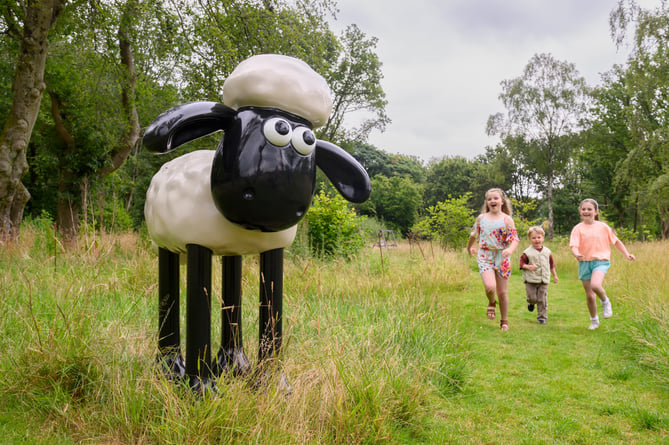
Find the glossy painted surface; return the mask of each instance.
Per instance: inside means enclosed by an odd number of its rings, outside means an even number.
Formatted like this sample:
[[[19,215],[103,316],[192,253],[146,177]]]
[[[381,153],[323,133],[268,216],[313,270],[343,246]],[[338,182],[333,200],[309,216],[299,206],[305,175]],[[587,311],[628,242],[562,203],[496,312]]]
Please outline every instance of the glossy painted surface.
[[[247,229],[226,219],[214,203],[210,181],[212,165],[215,151],[211,150],[198,150],[176,158],[162,166],[159,172],[155,175],[147,192],[145,211],[147,228],[152,239],[158,246],[177,253],[186,253],[186,244],[197,244],[207,247],[216,255],[239,255],[256,254],[264,251],[291,245],[297,230],[296,225],[277,232],[263,232]]]
[[[222,147],[218,148],[212,165],[212,195],[217,206],[227,219],[246,228],[266,232],[281,231],[293,226],[303,218],[312,201],[315,185],[316,163],[314,153],[304,155],[296,150],[291,137],[305,130],[312,132],[305,122],[280,110],[251,108],[240,110],[231,127],[226,132]],[[278,119],[289,127],[284,129],[287,143],[280,146],[271,143],[266,135],[265,123],[273,124]]]
[[[329,89],[323,78],[303,62],[286,56],[262,55],[249,58],[231,73],[224,86],[223,104],[214,102],[194,102],[175,107],[158,116],[145,132],[142,142],[149,151],[166,153],[188,142],[221,130],[224,134],[216,150],[199,150],[165,163],[152,180],[146,198],[145,215],[150,236],[160,248],[159,331],[159,360],[169,378],[187,378],[195,393],[216,391],[211,374],[212,367],[217,373],[247,374],[251,369],[241,342],[241,255],[260,253],[258,365],[263,368],[282,346],[283,249],[292,243],[296,232],[296,225],[305,215],[313,198],[317,166],[321,169],[345,199],[358,203],[367,200],[371,190],[369,177],[363,167],[350,155],[336,145],[316,139],[312,127],[325,125],[331,111]],[[220,349],[213,364],[211,353],[211,255],[223,255],[222,324]],[[186,296],[186,342],[185,361],[181,355],[178,311],[172,310],[179,307],[179,255],[188,252]],[[258,372],[259,380],[267,373]]]
[[[327,122],[332,110],[332,102],[330,94],[330,89],[325,79],[303,61],[289,56],[272,54],[263,54],[253,56],[241,62],[226,79],[223,86],[222,102],[233,109],[238,110],[247,107],[258,107],[280,109],[307,120],[314,127],[324,126]]]
[[[174,107],[166,111],[159,116],[148,126],[143,135],[142,143],[150,151],[158,153],[167,153],[188,142],[221,130],[225,130],[229,125],[236,112],[223,104],[215,102],[193,102]]]

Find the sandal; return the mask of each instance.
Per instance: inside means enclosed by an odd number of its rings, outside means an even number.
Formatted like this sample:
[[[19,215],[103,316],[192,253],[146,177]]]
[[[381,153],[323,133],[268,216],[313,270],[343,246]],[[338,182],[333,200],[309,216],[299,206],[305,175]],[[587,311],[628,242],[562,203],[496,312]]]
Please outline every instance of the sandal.
[[[500,329],[503,331],[508,331],[509,329],[508,321],[506,320],[501,320],[500,323]]]
[[[494,320],[496,315],[495,314],[496,304],[497,302],[496,301],[487,306],[487,318],[491,320]]]

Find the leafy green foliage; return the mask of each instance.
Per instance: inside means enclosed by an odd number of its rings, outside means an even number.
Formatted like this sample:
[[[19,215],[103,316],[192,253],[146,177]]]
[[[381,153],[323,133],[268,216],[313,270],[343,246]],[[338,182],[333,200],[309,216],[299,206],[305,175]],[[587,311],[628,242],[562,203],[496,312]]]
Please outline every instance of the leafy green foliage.
[[[384,131],[387,124],[391,122],[385,111],[387,101],[380,82],[383,77],[380,60],[375,50],[378,39],[374,37],[368,38],[363,31],[355,24],[347,27],[340,39],[342,50],[332,68],[325,77],[334,94],[333,111],[325,127],[318,132],[327,140],[336,140],[352,138],[362,141],[366,141],[369,134],[373,129]],[[343,125],[345,116],[354,111],[367,111],[367,116],[358,128],[347,131]]]
[[[533,200],[520,201],[512,197],[511,200],[513,211],[513,217],[517,232],[520,238],[523,239],[527,235],[529,227],[536,225],[543,225],[541,219],[534,217],[537,206],[537,202]]]
[[[418,184],[423,184],[425,181],[425,169],[421,161],[418,157],[399,154],[392,155],[369,144],[356,141],[349,141],[341,144],[342,147],[351,153],[354,157],[365,169],[371,178],[379,174],[389,178],[395,176],[408,177]]]
[[[452,196],[458,197],[472,191],[476,171],[478,163],[460,156],[446,157],[432,162],[428,165],[426,178],[425,195],[425,202],[427,206],[434,206]]]
[[[360,221],[356,214],[349,208],[347,203],[340,195],[329,197],[322,190],[316,197],[305,218],[309,243],[314,253],[319,256],[339,256],[350,257],[358,253],[366,242],[360,230]]]
[[[427,215],[416,224],[412,230],[416,233],[420,233],[433,239],[439,241],[442,246],[454,248],[460,248],[466,244],[471,229],[475,220],[475,212],[468,207],[467,203],[470,198],[470,194],[466,193],[458,198],[449,197],[433,206],[430,206],[427,210]]]
[[[369,199],[359,206],[361,214],[373,216],[387,223],[389,227],[396,229],[405,235],[417,219],[419,210],[422,204],[422,186],[415,183],[410,178],[395,176],[388,178],[382,175],[372,177],[372,191]]]
[[[547,238],[551,239],[553,235],[553,187],[568,164],[575,147],[574,141],[570,136],[580,130],[581,120],[585,115],[589,98],[589,89],[573,64],[556,60],[549,54],[535,54],[527,64],[521,77],[502,81],[502,91],[500,97],[507,111],[506,116],[500,113],[490,116],[487,126],[488,134],[498,134],[507,139],[511,138],[521,143],[515,145],[520,149],[513,154],[525,169],[536,172],[538,181],[535,186],[546,190],[546,197],[548,205],[548,223]]]

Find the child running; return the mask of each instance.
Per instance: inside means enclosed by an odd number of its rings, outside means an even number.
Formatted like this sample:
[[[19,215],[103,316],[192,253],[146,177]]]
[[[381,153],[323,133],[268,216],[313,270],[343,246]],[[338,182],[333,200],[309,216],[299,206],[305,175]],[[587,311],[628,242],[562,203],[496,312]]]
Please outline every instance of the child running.
[[[603,318],[610,318],[613,313],[611,303],[606,294],[603,284],[604,277],[610,266],[611,243],[629,260],[634,260],[635,256],[627,251],[626,247],[617,237],[614,231],[606,223],[599,221],[598,203],[593,199],[584,199],[579,206],[579,211],[582,221],[574,227],[571,233],[569,245],[574,256],[579,261],[579,278],[582,282],[585,291],[591,323],[588,329],[593,330],[599,328],[596,297],[601,300]]]
[[[528,235],[531,245],[522,253],[519,263],[526,289],[526,298],[528,305],[528,311],[533,311],[536,303],[537,311],[537,320],[539,324],[546,325],[547,317],[547,292],[551,274],[556,284],[559,281],[553,257],[551,251],[543,245],[545,234],[544,230],[539,226],[533,226],[528,229]]]
[[[500,188],[492,188],[485,193],[485,201],[480,214],[477,218],[468,240],[467,249],[470,256],[476,255],[479,269],[488,301],[487,316],[491,320],[495,319],[496,297],[499,301],[501,318],[499,327],[503,331],[508,331],[508,296],[507,292],[508,280],[511,273],[510,257],[518,245],[519,240],[513,219],[511,205],[509,200]],[[477,239],[479,244],[478,249],[473,245]]]

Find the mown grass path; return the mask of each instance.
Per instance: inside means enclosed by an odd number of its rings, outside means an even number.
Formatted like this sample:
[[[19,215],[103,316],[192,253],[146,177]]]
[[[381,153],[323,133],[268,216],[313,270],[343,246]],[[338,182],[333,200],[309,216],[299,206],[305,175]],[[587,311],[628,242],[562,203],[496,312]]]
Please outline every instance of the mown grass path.
[[[445,443],[581,443],[585,444],[650,443],[669,443],[669,401],[665,393],[654,386],[630,353],[626,333],[627,323],[635,308],[628,306],[627,298],[610,289],[609,295],[613,303],[614,316],[607,320],[602,319],[600,306],[600,329],[588,331],[589,320],[583,289],[574,272],[560,272],[560,282],[549,286],[548,324],[542,326],[536,322],[536,312],[527,311],[524,288],[519,272],[514,272],[510,280],[509,332],[499,331],[499,311],[495,321],[488,320],[485,314],[487,301],[478,274],[472,271],[472,278],[465,291],[445,296],[452,301],[453,309],[462,315],[460,328],[469,335],[471,353],[467,383],[461,394],[447,400],[437,422],[439,426],[434,433],[435,440]]]

